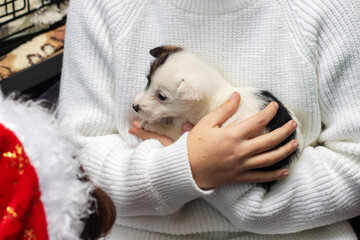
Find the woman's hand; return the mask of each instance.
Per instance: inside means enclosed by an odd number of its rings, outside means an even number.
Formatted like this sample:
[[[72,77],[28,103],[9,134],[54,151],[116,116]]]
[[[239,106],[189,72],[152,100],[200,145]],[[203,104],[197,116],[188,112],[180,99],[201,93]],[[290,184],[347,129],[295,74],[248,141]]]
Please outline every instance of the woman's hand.
[[[144,140],[153,139],[155,139],[159,141],[163,146],[167,146],[173,143],[174,141],[171,139],[165,136],[154,133],[155,132],[147,131],[145,130],[140,128],[140,122],[136,121],[134,121],[133,123],[132,121],[132,126],[129,130],[129,133],[136,136],[137,137]],[[189,131],[195,126],[189,122],[185,123],[184,123],[182,127],[182,133]]]
[[[244,182],[258,183],[259,182],[267,182],[279,179],[288,175],[289,173],[287,169],[282,169],[271,171],[256,171],[255,169],[272,165],[277,162],[280,161],[293,152],[298,146],[297,141],[292,141],[277,149],[269,151],[288,137],[295,130],[297,125],[295,121],[291,121],[279,128],[269,133],[255,137],[259,133],[263,131],[265,127],[276,114],[278,105],[274,102],[270,104],[262,111],[250,118],[240,123],[230,127],[224,128],[220,128],[221,124],[231,116],[237,109],[240,102],[240,94],[234,93],[229,100],[200,120],[195,127],[188,123],[183,125],[183,132],[191,130],[188,136],[188,148],[189,160],[194,180],[199,187],[203,189],[207,189],[229,184]],[[139,128],[139,122],[133,122],[129,132],[134,135],[144,140],[149,139],[157,139],[165,146],[172,144],[172,140],[166,137]]]
[[[165,136],[157,134],[153,132],[144,130],[145,129],[140,128],[140,122],[136,121],[134,122],[132,122],[132,126],[129,130],[129,133],[136,136],[137,137],[144,140],[153,139],[155,139],[159,141],[163,146],[167,146],[173,143],[174,141],[171,139]]]
[[[189,160],[194,180],[199,187],[203,189],[208,189],[228,184],[249,182],[250,183],[267,182],[279,179],[288,175],[288,169],[282,169],[271,171],[256,171],[256,169],[272,165],[281,160],[297,149],[298,143],[294,140],[275,150],[270,150],[288,137],[296,129],[297,125],[295,121],[290,121],[283,126],[269,133],[257,137],[253,137],[260,133],[276,114],[279,105],[275,102],[270,103],[266,108],[248,119],[236,125],[225,128],[220,128],[221,124],[231,116],[237,109],[240,102],[240,94],[234,93],[229,100],[213,111],[201,119],[190,132],[188,136],[188,150]]]

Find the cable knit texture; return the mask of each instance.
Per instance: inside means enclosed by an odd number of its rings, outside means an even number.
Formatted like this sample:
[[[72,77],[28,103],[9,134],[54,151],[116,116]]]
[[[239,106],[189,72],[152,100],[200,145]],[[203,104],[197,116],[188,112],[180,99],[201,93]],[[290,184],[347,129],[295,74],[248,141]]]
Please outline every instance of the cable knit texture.
[[[95,182],[104,188],[114,201],[117,208],[117,223],[108,239],[347,239],[357,239],[346,219],[360,214],[360,108],[358,97],[360,93],[360,0],[278,0],[274,1],[262,0],[166,0],[86,0],[71,0],[68,19],[60,97],[59,118],[67,124],[66,133],[83,151],[78,157]],[[179,45],[198,55],[222,73],[233,85],[241,87],[250,86],[269,90],[294,111],[302,126],[305,148],[290,171],[290,176],[276,184],[269,193],[251,184],[241,184],[221,187],[211,191],[203,191],[197,187],[192,177],[187,155],[187,133],[171,146],[163,147],[157,140],[141,141],[127,133],[131,122],[138,119],[131,106],[136,94],[144,88],[147,81],[146,77],[152,57],[148,53],[151,48],[167,44]]]

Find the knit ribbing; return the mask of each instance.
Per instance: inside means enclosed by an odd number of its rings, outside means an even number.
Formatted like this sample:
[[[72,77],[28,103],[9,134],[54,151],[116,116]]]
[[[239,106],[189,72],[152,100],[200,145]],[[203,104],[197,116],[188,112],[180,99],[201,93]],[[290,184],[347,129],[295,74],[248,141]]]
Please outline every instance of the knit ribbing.
[[[355,239],[351,232],[348,232],[349,227],[349,223],[345,222],[340,223],[334,224],[330,227],[317,228],[312,230],[301,232],[295,235],[291,234],[275,235],[255,235],[247,233],[237,234],[230,232],[208,232],[204,234],[178,235],[158,234],[160,233],[145,231],[134,231],[134,229],[123,227],[115,228],[107,239],[125,240],[132,239],[157,240],[217,240],[221,239],[242,240],[309,240],[330,239],[334,240]]]
[[[175,233],[179,239],[207,238],[260,239],[264,237],[240,231],[268,234],[294,234],[286,235],[272,235],[272,239],[320,239],[330,235],[338,239],[355,239],[349,225],[342,221],[360,213],[360,177],[359,160],[360,110],[356,98],[360,92],[358,81],[360,72],[359,65],[359,3],[355,0],[340,0],[336,2],[321,0],[282,0],[274,1],[258,0],[244,7],[239,6],[249,1],[235,1],[236,5],[227,5],[225,9],[218,5],[207,5],[202,1],[122,1],[118,0],[88,1],[72,0],[67,28],[67,34],[61,90],[59,115],[68,123],[67,135],[83,149],[79,158],[94,181],[104,188],[114,201],[118,212],[117,225],[114,231],[124,232],[126,236],[141,236],[147,239],[171,239]],[[187,135],[169,147],[162,147],[160,143],[154,140],[142,142],[127,133],[131,121],[139,120],[131,105],[137,93],[145,88],[147,68],[153,59],[147,52],[152,48],[164,44],[177,44],[197,54],[210,64],[220,70],[233,85],[257,87],[270,90],[293,110],[300,122],[306,148],[290,170],[290,176],[276,184],[269,193],[258,187],[248,184],[221,187],[212,192],[203,191],[197,188],[192,177],[187,155]],[[323,226],[319,229],[307,230],[318,226]]]
[[[199,13],[212,14],[220,14],[228,12],[235,11],[241,8],[246,6],[250,3],[254,1],[255,0],[214,0],[210,1],[206,0],[199,0],[195,1],[189,0],[167,0],[170,2],[186,10]]]

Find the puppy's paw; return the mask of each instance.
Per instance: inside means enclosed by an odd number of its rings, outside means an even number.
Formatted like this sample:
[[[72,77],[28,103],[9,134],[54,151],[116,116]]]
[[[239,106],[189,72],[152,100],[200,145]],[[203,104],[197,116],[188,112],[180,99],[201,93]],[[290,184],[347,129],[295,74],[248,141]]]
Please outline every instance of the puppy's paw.
[[[148,130],[149,128],[150,122],[146,120],[142,120],[140,123],[140,128],[145,129],[143,130]]]
[[[161,128],[159,125],[153,122],[150,122],[146,120],[142,120],[140,124],[140,128],[144,129],[144,130],[153,132],[158,133]]]
[[[140,124],[140,128],[145,129],[143,130],[149,131],[162,135],[164,134],[165,130],[164,126],[161,125],[161,124],[154,122],[150,122],[146,120],[142,120]]]

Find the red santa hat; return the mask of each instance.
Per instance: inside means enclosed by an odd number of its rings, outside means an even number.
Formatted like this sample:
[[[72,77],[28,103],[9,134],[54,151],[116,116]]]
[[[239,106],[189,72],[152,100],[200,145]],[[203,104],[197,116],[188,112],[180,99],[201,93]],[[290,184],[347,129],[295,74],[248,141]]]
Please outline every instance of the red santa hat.
[[[0,231],[0,239],[34,239],[38,240],[45,239],[79,239],[84,226],[82,219],[88,218],[90,206],[94,203],[91,197],[93,186],[90,182],[79,181],[80,174],[79,163],[72,158],[76,152],[75,147],[61,135],[60,127],[54,116],[42,108],[39,103],[15,101],[9,98],[4,98],[0,93]]]

